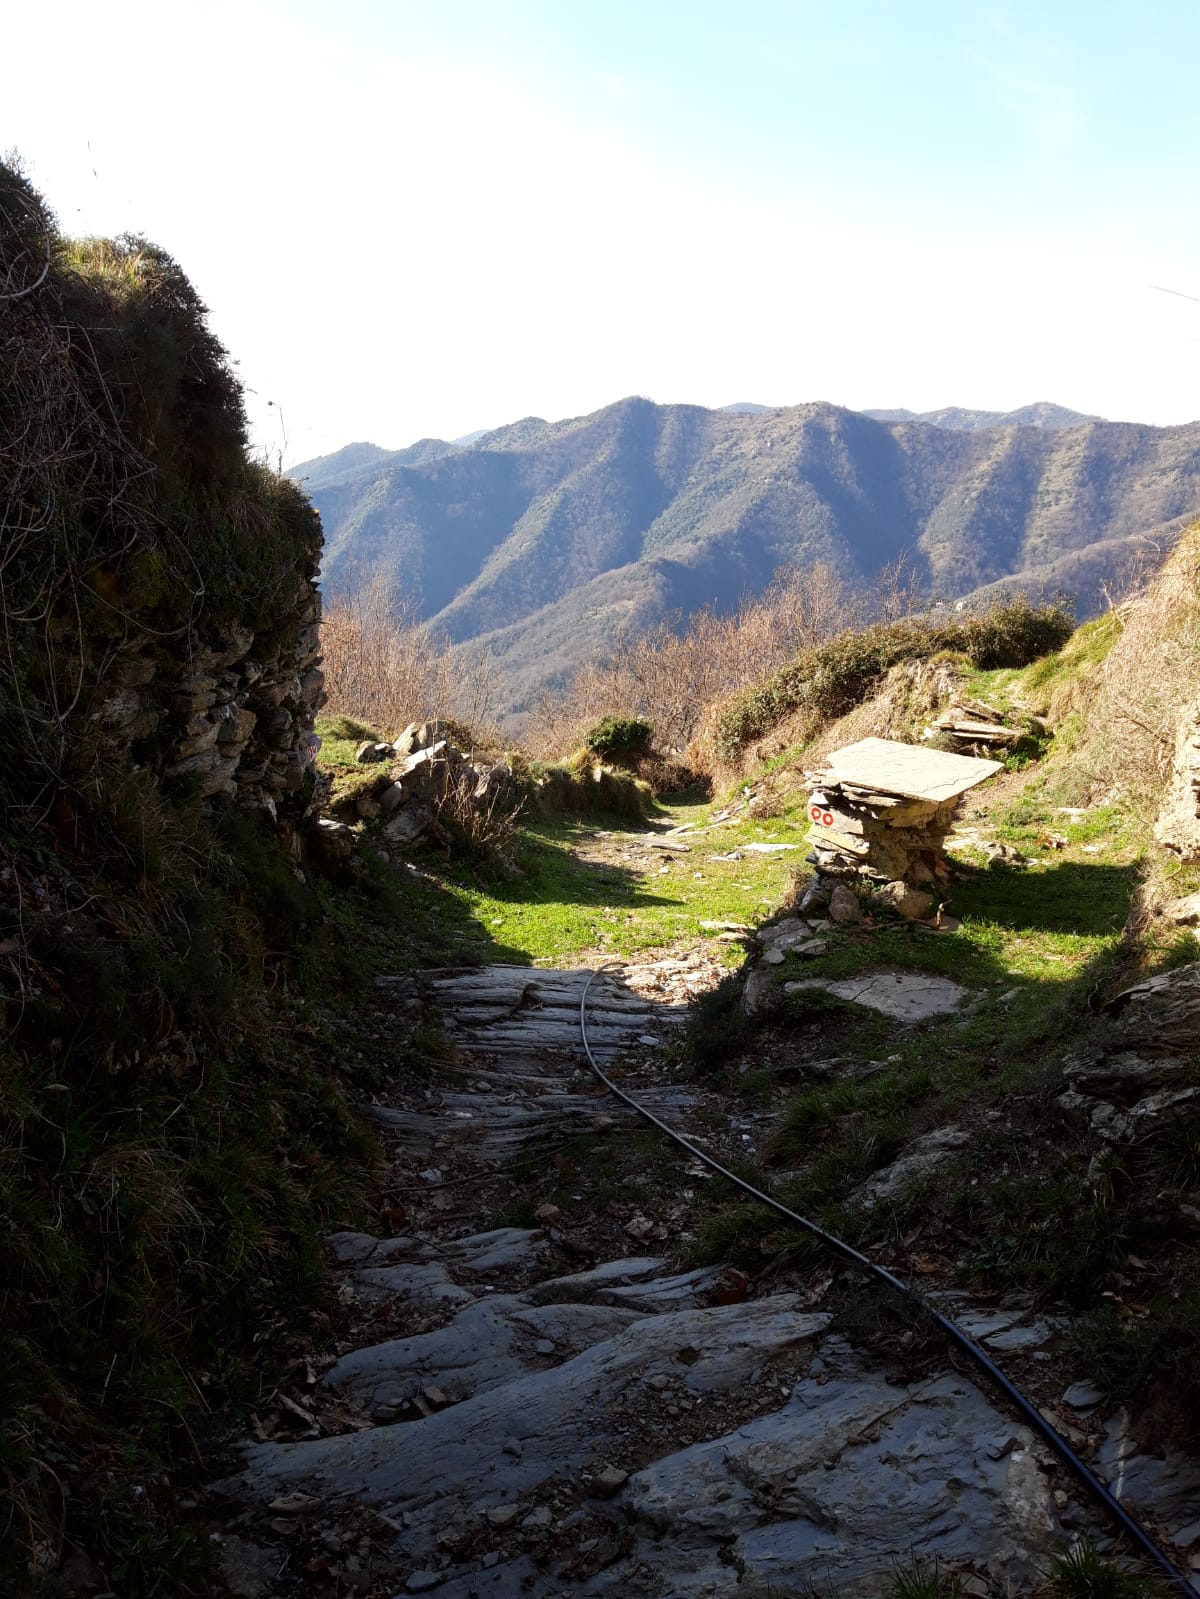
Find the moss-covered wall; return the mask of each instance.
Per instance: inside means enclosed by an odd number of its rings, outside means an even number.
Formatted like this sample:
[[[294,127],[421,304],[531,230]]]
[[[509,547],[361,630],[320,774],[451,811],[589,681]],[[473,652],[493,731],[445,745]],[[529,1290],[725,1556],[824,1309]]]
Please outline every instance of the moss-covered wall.
[[[341,1061],[312,1020],[313,1000],[353,980],[330,910],[332,889],[307,866],[302,845],[314,785],[304,743],[323,692],[318,650],[320,524],[304,494],[248,453],[240,386],[182,269],[146,240],[68,241],[18,170],[0,167],[0,1593],[210,1594],[218,1590],[204,1528],[189,1528],[184,1481],[216,1416],[253,1400],[270,1359],[311,1314],[322,1284],[321,1232],[352,1219],[371,1155],[342,1090]]]
[[[124,764],[146,770],[178,793],[296,820],[307,804],[305,740],[322,697],[315,576],[322,542],[319,519],[300,490],[248,455],[241,389],[226,354],[207,326],[204,307],[177,263],[143,238],[73,241],[62,238],[43,201],[16,169],[0,165],[0,527],[4,542],[0,570],[0,727],[10,758],[0,783],[11,806],[34,810],[63,795],[86,807]]]

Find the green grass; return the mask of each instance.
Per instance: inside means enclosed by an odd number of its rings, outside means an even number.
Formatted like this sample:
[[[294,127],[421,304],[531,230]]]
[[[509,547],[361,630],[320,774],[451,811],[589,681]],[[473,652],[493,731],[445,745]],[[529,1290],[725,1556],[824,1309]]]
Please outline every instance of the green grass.
[[[1095,810],[1073,821],[1043,802],[1035,776],[1022,798],[973,817],[982,837],[1011,843],[1037,861],[1032,867],[985,864],[982,851],[962,846],[945,908],[962,921],[957,931],[938,933],[880,916],[875,926],[833,930],[827,953],[814,961],[789,955],[777,970],[779,982],[812,977],[847,978],[887,967],[945,976],[972,991],[965,1009],[907,1029],[813,989],[792,994],[786,1004],[795,1027],[822,1027],[822,1052],[878,1063],[873,1074],[806,1087],[781,1102],[766,1162],[789,1173],[779,1191],[786,1204],[863,1247],[887,1241],[923,1218],[975,1235],[976,1247],[960,1253],[962,1275],[985,1286],[1020,1287],[1049,1298],[1083,1305],[1128,1244],[1125,1215],[1094,1194],[1080,1172],[1047,1177],[1056,1152],[1041,1145],[1048,1096],[1059,1090],[1058,1061],[1094,1025],[1088,999],[1129,961],[1122,934],[1140,871],[1144,825],[1116,808]],[[740,1264],[805,1257],[809,1246],[772,1213],[713,1192],[714,1209],[701,1223],[695,1258],[737,1260]],[[948,1123],[973,1127],[971,1155],[940,1168],[935,1184],[921,1184],[868,1213],[846,1203],[852,1190],[921,1133]],[[1182,1133],[1175,1165],[1191,1170],[1189,1141]],[[1068,840],[1061,851],[1038,846],[1051,830]],[[1006,1129],[1024,1117],[1030,1128],[1012,1137]]]
[[[1150,1575],[1127,1560],[1101,1552],[1091,1539],[1083,1539],[1070,1549],[1054,1558],[1050,1574],[1050,1589],[1053,1599],[1164,1599],[1169,1589],[1157,1575]]]
[[[690,802],[661,809],[655,826],[615,826],[599,844],[613,859],[581,859],[578,851],[596,842],[596,824],[570,820],[534,819],[523,824],[514,860],[520,875],[479,871],[430,851],[419,858],[424,879],[412,874],[403,886],[418,940],[428,942],[437,957],[551,965],[597,952],[625,957],[672,945],[703,942],[731,966],[742,960],[738,946],[722,945],[699,925],[703,921],[730,921],[754,925],[770,916],[790,891],[792,865],[801,851],[772,856],[748,854],[738,861],[715,860],[751,840],[801,843],[803,835],[784,821],[746,822],[702,835],[683,835],[689,854],[660,853],[645,846],[669,825],[704,824],[713,808],[708,802]],[[619,855],[648,856],[647,866],[629,865]]]

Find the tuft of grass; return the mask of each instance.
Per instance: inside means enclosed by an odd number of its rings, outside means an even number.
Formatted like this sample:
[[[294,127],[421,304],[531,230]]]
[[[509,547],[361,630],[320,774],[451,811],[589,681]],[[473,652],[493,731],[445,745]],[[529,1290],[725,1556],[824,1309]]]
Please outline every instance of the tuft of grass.
[[[1187,1448],[1200,1441],[1200,1374],[1196,1370],[1195,1351],[1200,1345],[1200,1290],[1190,1289],[1177,1298],[1164,1296],[1147,1306],[1144,1314],[1135,1319],[1121,1318],[1109,1305],[1092,1312],[1074,1328],[1071,1339],[1082,1369],[1101,1387],[1112,1404],[1135,1405],[1142,1415],[1153,1419],[1157,1436],[1172,1438]]]
[[[890,1599],[964,1599],[964,1591],[957,1575],[942,1568],[937,1560],[930,1562],[920,1561],[914,1554],[907,1564],[894,1566],[886,1591]]]
[[[1144,1572],[1130,1562],[1101,1552],[1093,1540],[1085,1538],[1053,1559],[1049,1576],[1050,1590],[1055,1599],[1165,1599],[1166,1589],[1161,1580]]]
[[[1082,1171],[1050,1178],[1041,1170],[997,1177],[976,1187],[960,1186],[951,1205],[951,1213],[964,1232],[978,1240],[967,1252],[966,1267],[975,1280],[988,1287],[1023,1288],[1050,1300],[1077,1308],[1089,1304],[1102,1285],[1106,1273],[1124,1258],[1128,1246],[1121,1212],[1094,1188]]]

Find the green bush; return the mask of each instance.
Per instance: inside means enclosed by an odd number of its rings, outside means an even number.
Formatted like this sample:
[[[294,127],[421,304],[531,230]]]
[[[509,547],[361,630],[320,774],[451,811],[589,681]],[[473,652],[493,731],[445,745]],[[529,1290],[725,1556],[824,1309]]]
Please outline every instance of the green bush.
[[[622,718],[607,716],[585,734],[585,746],[602,759],[618,765],[631,765],[649,753],[653,729],[649,722],[634,717]]]
[[[730,701],[719,714],[715,731],[716,754],[730,763],[751,743],[788,716],[805,710],[811,715],[813,730],[846,714],[868,698],[890,668],[905,660],[926,659],[945,651],[963,655],[977,668],[1020,667],[1062,646],[1073,631],[1072,617],[1061,603],[1036,608],[1022,595],[978,615],[914,618],[845,632],[824,644],[807,649],[762,684]]]

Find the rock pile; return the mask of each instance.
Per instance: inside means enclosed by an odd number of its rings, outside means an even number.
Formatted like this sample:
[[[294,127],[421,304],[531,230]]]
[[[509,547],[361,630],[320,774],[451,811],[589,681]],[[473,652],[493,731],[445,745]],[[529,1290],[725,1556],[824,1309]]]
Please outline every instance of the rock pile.
[[[806,775],[810,784],[810,861],[825,875],[860,874],[890,883],[931,884],[948,874],[942,848],[963,793],[1000,771],[1000,763],[872,737],[830,754],[826,770]]]
[[[1195,962],[1152,976],[1117,995],[1104,1006],[1113,1019],[1101,1046],[1067,1058],[1062,1069],[1068,1086],[1057,1100],[1058,1109],[1073,1123],[1089,1130],[1105,1146],[1146,1145],[1179,1133],[1200,1104],[1200,1087],[1196,1086],[1195,1041],[1200,1032],[1200,964]],[[1200,1226],[1200,1211],[1189,1194],[1181,1202],[1180,1219],[1192,1228]],[[1092,1162],[1094,1175],[1104,1170],[1101,1160]],[[1159,1198],[1167,1199],[1171,1191],[1168,1184]]]
[[[334,804],[334,819],[350,834],[354,823],[379,819],[382,838],[393,845],[408,845],[427,835],[444,844],[451,840],[444,821],[470,822],[470,813],[481,819],[516,805],[517,783],[509,763],[477,759],[451,743],[449,725],[437,720],[410,724],[394,743],[364,742],[356,752],[359,763],[380,765],[377,777]]]
[[[1030,728],[1011,725],[1011,719],[985,703],[959,695],[920,735],[923,742],[937,740],[941,748],[950,742],[960,751],[975,750],[981,747],[1003,749],[1011,749],[1029,734]],[[1045,724],[1036,718],[1028,718],[1035,730],[1045,731]]]

